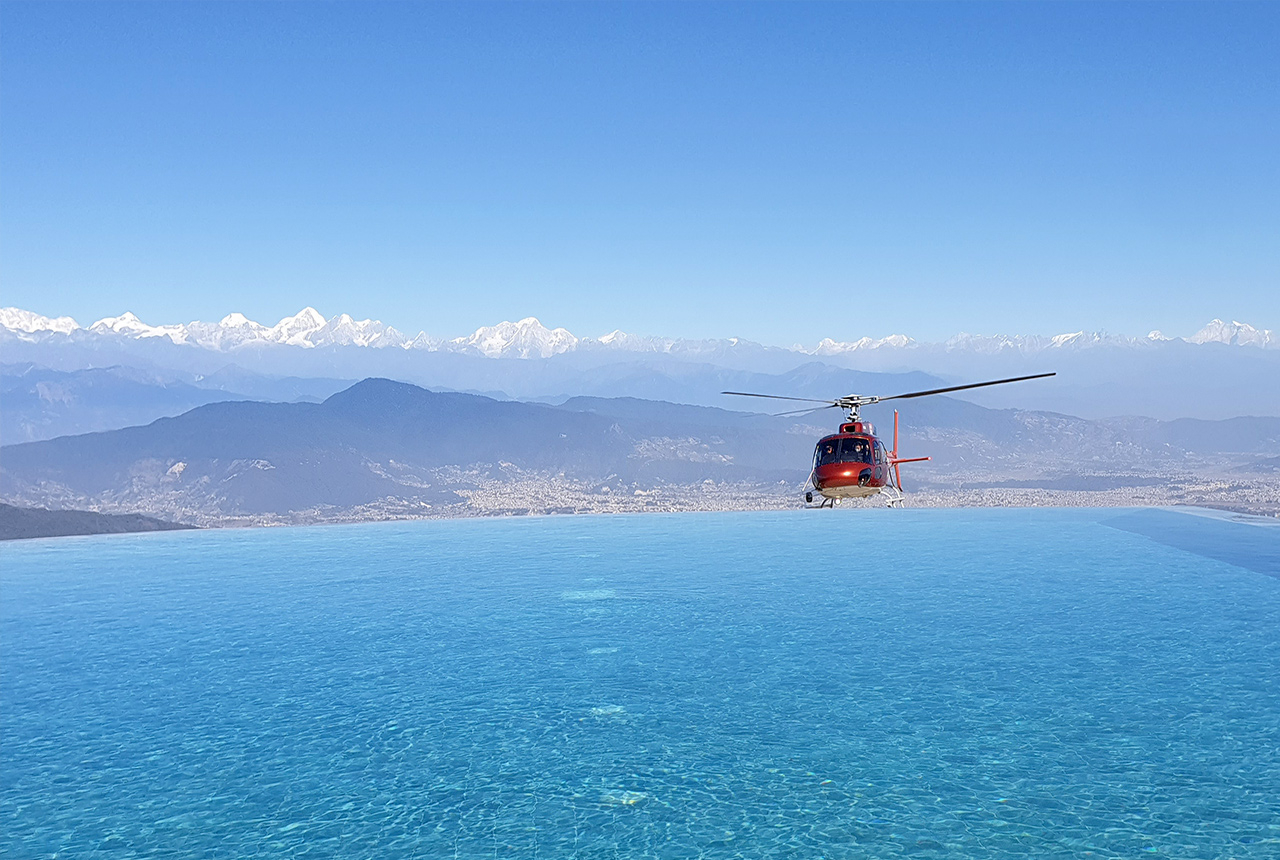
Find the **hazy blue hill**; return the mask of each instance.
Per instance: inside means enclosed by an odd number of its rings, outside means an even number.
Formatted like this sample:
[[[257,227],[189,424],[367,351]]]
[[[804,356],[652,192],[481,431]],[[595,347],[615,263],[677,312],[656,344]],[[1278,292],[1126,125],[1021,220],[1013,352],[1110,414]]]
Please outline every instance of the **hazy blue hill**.
[[[887,394],[937,387],[943,384],[941,377],[918,372],[868,372],[843,368],[812,360],[778,373],[759,372],[684,361],[665,356],[633,360],[585,369],[572,376],[561,377],[562,368],[572,366],[577,357],[571,354],[547,360],[545,388],[554,382],[567,395],[609,398],[630,397],[651,401],[664,401],[739,410],[751,410],[764,405],[760,411],[780,412],[787,410],[785,404],[774,404],[721,395],[724,390],[748,391],[801,397],[830,398],[852,393]],[[525,390],[537,390],[535,379],[521,386]]]
[[[779,374],[771,380],[761,375],[756,378],[741,380],[749,386],[746,390],[761,390],[750,386],[754,383],[771,385],[767,392],[810,397],[828,397],[856,393],[886,396],[938,387],[947,384],[941,376],[919,371],[873,372],[843,368],[820,361],[810,361],[786,373]]]
[[[762,414],[631,398],[605,398],[577,397],[565,402],[560,409],[585,412],[614,419],[628,438],[650,440],[645,459],[637,464],[634,456],[631,470],[637,477],[682,482],[699,482],[709,477],[717,479],[734,476],[724,460],[730,460],[744,471],[743,477],[761,477],[779,480],[796,480],[796,472],[807,468],[815,436],[802,430],[797,432],[794,422]],[[690,444],[701,447],[701,456],[688,450]],[[685,456],[680,455],[680,447],[685,447]]]
[[[5,445],[145,424],[160,418],[179,415],[201,405],[228,400],[317,401],[351,385],[352,381],[327,378],[267,377],[230,364],[209,375],[121,365],[73,370],[59,370],[28,363],[0,365],[0,439]]]
[[[1269,417],[1239,417],[1218,421],[1199,419],[1179,419],[1168,422],[1150,423],[1146,437],[1150,444],[1166,444],[1195,453],[1211,453],[1232,452],[1262,454],[1274,454],[1280,450],[1280,419]]]
[[[154,511],[212,510],[251,514],[360,506],[389,499],[452,503],[458,488],[509,468],[598,484],[613,481],[651,487],[665,482],[692,486],[707,480],[798,484],[804,480],[816,438],[835,429],[841,418],[836,409],[794,418],[630,398],[575,397],[558,406],[425,389],[385,379],[367,379],[318,403],[220,402],[140,427],[6,446],[0,459],[0,491],[10,500],[71,505],[111,500]],[[1052,472],[1075,488],[1073,473],[1126,474],[1134,467],[1184,467],[1190,452],[1270,453],[1280,435],[1280,418],[1163,422],[1141,419],[1101,422],[1053,413],[990,409],[944,396],[880,404],[865,411],[887,441],[892,435],[892,406],[899,405],[903,418],[902,453],[935,458],[910,473],[924,484],[932,474],[973,474],[976,480],[1022,479]],[[1023,469],[1020,474],[990,475],[1006,468]]]
[[[775,425],[775,420],[767,414],[744,412],[722,408],[656,401],[632,397],[613,397],[572,397],[558,407],[566,410],[597,413],[624,419],[644,422],[653,427],[686,430],[691,427],[723,427],[727,424],[748,427],[766,427]]]
[[[637,456],[637,440],[656,426],[672,427],[679,421],[620,422],[618,416],[454,393],[439,393],[383,379],[369,379],[316,404],[217,403],[145,426],[5,447],[0,482],[7,494],[16,486],[54,484],[88,496],[147,487],[159,492],[200,486],[223,497],[235,509],[251,512],[284,511],[323,505],[350,506],[392,495],[431,498],[441,492],[431,486],[426,472],[439,467],[502,464],[596,479],[619,476],[629,480],[701,480],[705,478],[777,479],[768,466],[781,469],[808,456],[809,439],[787,436],[780,425],[774,434],[791,447],[766,446],[766,464],[740,464],[724,455],[692,460],[666,457],[661,445],[654,456]],[[769,419],[741,414],[737,419],[746,427]],[[624,423],[639,426],[639,436]]]
[[[249,399],[244,395],[227,391],[209,390],[138,368],[119,366],[71,371],[59,371],[28,364],[3,366],[0,370],[0,439],[6,444],[50,438],[54,436],[117,428],[151,421],[162,416],[180,414],[200,405],[230,399]]]
[[[79,535],[108,534],[189,529],[194,527],[134,514],[112,515],[76,510],[49,510],[37,508],[23,508],[0,503],[0,540],[9,540]]]
[[[196,383],[200,388],[233,391],[251,399],[287,402],[300,401],[318,402],[350,386],[357,380],[352,378],[310,377],[291,376],[277,377],[254,372],[233,364],[228,364],[213,373],[197,377]]]
[[[6,393],[0,440],[7,444],[138,425],[219,400],[319,401],[352,384],[351,377],[388,377],[441,390],[476,392],[503,399],[559,401],[571,396],[628,397],[749,410],[753,403],[720,396],[721,389],[753,390],[829,398],[854,391],[884,393],[936,386],[940,378],[920,373],[871,373],[841,368],[788,353],[792,366],[779,365],[780,373],[726,367],[663,354],[566,354],[549,359],[501,360],[461,354],[395,350],[275,347],[237,351],[231,364],[227,355],[175,344],[125,340],[82,343],[73,337],[56,349],[52,345],[9,340],[3,344],[6,357],[25,356],[44,364],[7,365],[3,372]]]

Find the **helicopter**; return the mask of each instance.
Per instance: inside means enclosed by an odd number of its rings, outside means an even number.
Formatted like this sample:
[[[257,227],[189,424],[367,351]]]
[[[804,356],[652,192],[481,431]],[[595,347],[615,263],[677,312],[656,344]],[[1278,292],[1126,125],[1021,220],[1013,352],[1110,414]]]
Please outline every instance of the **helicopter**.
[[[1055,376],[1055,372],[1050,372],[887,396],[850,395],[830,400],[724,390],[721,394],[824,404],[820,406],[773,414],[777,417],[809,415],[833,408],[845,410],[846,418],[836,433],[821,438],[816,445],[811,471],[803,489],[806,504],[812,506],[815,492],[821,496],[818,507],[833,507],[841,500],[884,494],[890,507],[900,505],[905,497],[902,487],[900,464],[927,461],[930,457],[900,458],[898,450],[899,423],[897,410],[894,411],[893,448],[888,450],[876,435],[874,425],[860,419],[860,408],[885,401],[908,399]]]

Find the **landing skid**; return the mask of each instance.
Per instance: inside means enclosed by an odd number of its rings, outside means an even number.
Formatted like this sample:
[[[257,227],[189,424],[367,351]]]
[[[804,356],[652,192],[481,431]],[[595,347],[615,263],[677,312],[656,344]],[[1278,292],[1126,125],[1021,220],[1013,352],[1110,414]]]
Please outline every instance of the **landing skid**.
[[[842,499],[819,497],[815,499],[815,493],[810,489],[804,493],[804,507],[811,509],[834,508]],[[878,495],[883,496],[887,507],[892,508],[902,507],[905,500],[905,494],[898,488],[891,486],[881,487]]]

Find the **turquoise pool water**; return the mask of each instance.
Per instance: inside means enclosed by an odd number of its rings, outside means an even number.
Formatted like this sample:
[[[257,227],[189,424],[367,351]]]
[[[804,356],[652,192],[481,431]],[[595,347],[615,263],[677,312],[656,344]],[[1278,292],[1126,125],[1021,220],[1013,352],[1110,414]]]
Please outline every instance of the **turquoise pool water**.
[[[1062,510],[928,511],[902,510],[514,519],[114,536],[11,543],[0,548],[0,851],[11,857],[939,857],[1280,857],[1280,578],[1273,576],[1280,531],[1175,513]]]

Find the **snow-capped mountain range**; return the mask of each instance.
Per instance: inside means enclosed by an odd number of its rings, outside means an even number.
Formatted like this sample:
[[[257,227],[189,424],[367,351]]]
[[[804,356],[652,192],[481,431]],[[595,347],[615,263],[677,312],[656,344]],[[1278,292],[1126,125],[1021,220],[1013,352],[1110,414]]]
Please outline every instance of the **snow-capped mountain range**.
[[[635,335],[617,331],[598,337],[578,337],[563,328],[549,329],[534,317],[482,327],[470,335],[446,340],[421,332],[411,337],[377,320],[356,320],[344,313],[328,319],[309,306],[269,327],[232,312],[217,323],[195,321],[187,324],[149,325],[130,312],[82,326],[68,316],[53,318],[16,308],[0,308],[0,328],[17,338],[29,341],[63,337],[97,337],[141,340],[153,338],[225,352],[251,347],[286,346],[308,349],[343,346],[466,353],[493,358],[545,358],[579,350],[612,350],[643,353],[698,353],[746,347],[767,348],[751,342],[734,339],[696,341]],[[1213,343],[1269,349],[1280,349],[1280,342],[1273,331],[1246,324],[1215,319],[1189,338],[1170,338],[1157,331],[1139,338],[1084,331],[1051,336],[959,334],[942,344],[922,344],[903,334],[844,342],[826,338],[812,348],[795,345],[790,352],[819,356],[845,356],[858,352],[902,350],[924,347],[989,354],[1008,353],[1034,353],[1052,349],[1110,346],[1141,347],[1177,340],[1193,344]]]

